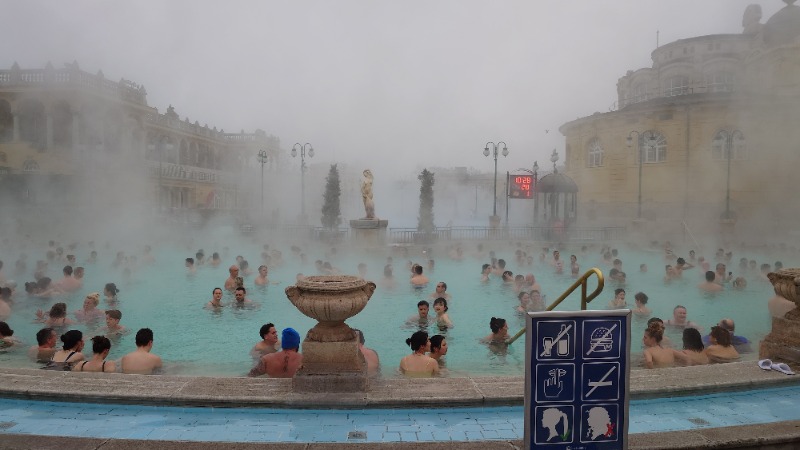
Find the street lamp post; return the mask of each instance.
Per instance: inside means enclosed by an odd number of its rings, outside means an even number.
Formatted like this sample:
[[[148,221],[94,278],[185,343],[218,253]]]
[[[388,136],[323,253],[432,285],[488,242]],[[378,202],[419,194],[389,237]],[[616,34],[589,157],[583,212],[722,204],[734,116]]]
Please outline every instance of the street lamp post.
[[[264,166],[268,159],[268,153],[264,150],[260,150],[257,156],[258,160],[261,165],[261,206],[262,218],[264,214]]]
[[[644,146],[642,141],[642,137],[639,131],[633,130],[629,134],[626,140],[629,148],[632,144],[633,141],[632,136],[635,132],[637,136],[637,146],[639,162],[638,173],[638,196],[637,219],[641,219],[642,211],[642,169],[644,160],[643,153]],[[649,138],[651,147],[655,145],[657,138],[652,133]]]
[[[539,171],[538,161],[535,161],[533,166],[534,186],[535,191],[534,192],[534,218],[533,223],[534,227],[538,220],[538,192],[539,194],[538,185],[538,169]]]
[[[306,218],[305,209],[305,191],[304,174],[306,169],[304,160],[307,153],[310,159],[314,156],[314,150],[310,143],[306,143],[302,145],[299,143],[295,143],[291,151],[292,157],[296,157],[298,153],[298,148],[301,159],[301,219],[304,223]]]
[[[723,130],[719,132],[719,135],[724,138],[723,149],[727,162],[726,187],[726,206],[724,219],[732,219],[730,208],[730,184],[731,162],[734,146],[734,139],[742,134],[741,131],[735,129],[731,131]]]
[[[493,204],[493,217],[497,217],[496,211],[497,197],[496,199],[497,177],[497,164],[499,149],[499,147],[502,143],[502,154],[505,158],[509,152],[505,143],[501,141],[496,144],[493,142],[487,142],[483,154],[488,157],[490,154],[490,148],[492,148],[492,152],[494,160],[494,186],[493,195],[494,199]]]

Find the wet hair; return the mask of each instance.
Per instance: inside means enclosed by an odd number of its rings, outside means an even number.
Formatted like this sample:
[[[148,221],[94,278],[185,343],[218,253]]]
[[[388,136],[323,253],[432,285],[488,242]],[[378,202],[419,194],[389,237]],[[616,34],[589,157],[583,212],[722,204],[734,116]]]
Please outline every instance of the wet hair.
[[[69,276],[70,276],[73,274],[73,270],[72,266],[68,265],[66,265],[63,269],[63,271],[64,275]]]
[[[716,343],[724,347],[731,346],[732,343],[731,334],[729,331],[719,326],[712,326],[710,335],[716,340]]]
[[[203,259],[204,255],[204,253],[202,252],[196,252],[195,256],[198,260]]]
[[[686,263],[685,259],[681,257],[679,257],[676,261],[676,262],[678,265],[682,265]]]
[[[614,265],[621,265],[622,263],[623,262],[619,259],[614,259],[613,262]]]
[[[222,288],[218,287],[214,287],[216,288],[212,289],[212,295],[218,290],[220,290],[222,293]]]
[[[67,310],[66,303],[60,302],[54,304],[51,308],[49,314],[50,318],[59,318],[66,317],[66,308]]]
[[[265,265],[261,265],[258,267],[258,271],[259,271],[263,268],[268,270],[268,267]]]
[[[146,346],[149,342],[153,341],[153,331],[148,328],[143,328],[138,330],[135,337],[135,342],[137,347],[141,347]]]
[[[661,323],[663,326],[663,320],[657,317],[651,317],[647,322],[648,328],[652,323],[656,322]]]
[[[707,271],[705,274],[705,278],[707,282],[713,282],[715,278],[715,272],[713,271]]]
[[[270,329],[275,327],[273,323],[268,323],[263,325],[262,325],[259,332],[259,336],[263,339],[265,335],[267,335],[268,334]]]
[[[353,330],[356,334],[359,340],[360,345],[364,345],[365,343],[365,339],[363,333],[360,329],[356,329],[354,328]]]
[[[621,272],[618,269],[614,268],[612,268],[609,272],[609,277],[614,278],[612,277],[619,276],[617,275]]]
[[[448,289],[447,288],[447,284],[443,281],[441,281],[437,284],[441,284],[444,290]]]
[[[679,310],[677,309],[682,309],[686,310],[688,309],[684,306],[682,305],[678,305],[674,307],[673,312]]]
[[[506,261],[503,259],[498,259],[497,264],[498,267],[502,269],[505,268],[506,265]]]
[[[195,262],[193,258],[189,257],[185,259],[186,262],[192,265],[194,265],[194,261]]]
[[[112,319],[121,320],[122,316],[122,315],[121,311],[113,309],[111,310],[106,310],[105,314]]]
[[[521,300],[524,294],[525,296],[526,294],[530,296],[530,293],[526,291],[522,290],[524,291],[520,291],[518,295],[518,300]]]
[[[639,292],[635,294],[634,299],[638,301],[642,304],[647,304],[648,300],[648,296],[642,292]]]
[[[718,326],[719,326],[733,334],[733,333],[735,329],[735,324],[733,320],[729,318],[724,318],[719,322]]]
[[[425,300],[422,300],[417,303],[417,307],[424,306],[430,307],[430,303]]]
[[[435,306],[438,304],[440,304],[444,306],[445,313],[446,312],[447,312],[449,308],[448,309],[447,300],[444,298],[440,297],[436,299],[435,299],[433,303],[434,307]]]
[[[63,350],[70,350],[76,347],[83,338],[82,332],[78,330],[70,330],[63,334],[62,334],[60,338],[63,344]]]
[[[616,288],[614,292],[615,297],[621,293],[625,293],[626,292],[625,289],[620,288]]]
[[[406,344],[410,346],[412,350],[416,352],[418,350],[426,345],[428,341],[428,333],[424,331],[418,331],[413,333],[411,337],[406,340]]]
[[[492,317],[489,324],[491,330],[494,334],[498,333],[501,328],[506,324],[506,320],[505,319]]]
[[[212,254],[212,258],[213,260],[217,260],[220,259],[220,256],[218,252],[213,252]]]
[[[779,270],[783,268],[783,263],[780,261],[776,261],[774,264],[774,268],[776,271]]]
[[[239,286],[234,290],[237,291],[241,291],[246,294],[246,290],[243,286]]]
[[[683,348],[686,350],[690,350],[699,352],[703,350],[704,346],[700,332],[694,328],[685,328],[683,331]]]
[[[38,345],[45,345],[52,335],[53,331],[53,328],[43,328],[39,330],[36,334],[36,338]]]
[[[481,270],[482,272],[486,270],[486,269],[491,267],[491,265],[487,263],[486,263],[482,265],[482,270]]]
[[[51,278],[47,277],[41,277],[37,282],[37,287],[42,290],[46,290],[50,285],[52,281]]]
[[[2,321],[0,321],[0,335],[7,337],[12,336],[14,332],[6,322]]]
[[[91,338],[92,342],[92,348],[94,354],[100,354],[107,350],[111,350],[111,341],[107,337],[103,336],[95,336]]]
[[[111,294],[115,295],[120,292],[115,283],[106,283],[104,289],[106,292],[110,292]]]
[[[655,321],[651,323],[648,323],[648,327],[645,331],[645,334],[654,339],[658,343],[662,342],[665,326],[660,322]]]
[[[440,349],[442,345],[442,342],[446,339],[445,336],[438,334],[431,337],[430,336],[431,346],[431,351],[433,351],[437,349]]]
[[[247,260],[242,260],[239,264],[240,270],[245,271],[249,268],[249,264]]]
[[[423,273],[423,269],[421,265],[415,265],[413,268],[415,274],[420,275]]]

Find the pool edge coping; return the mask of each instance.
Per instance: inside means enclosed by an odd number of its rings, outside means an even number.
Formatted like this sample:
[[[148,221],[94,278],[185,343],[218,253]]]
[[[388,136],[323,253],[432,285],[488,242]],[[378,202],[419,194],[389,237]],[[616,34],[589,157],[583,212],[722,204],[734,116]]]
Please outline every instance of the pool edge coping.
[[[4,383],[0,384],[0,397],[39,400],[178,406],[308,408],[338,407],[352,409],[356,408],[461,406],[466,407],[523,405],[524,401],[524,377],[487,377],[418,379],[384,378],[373,380],[367,392],[349,393],[291,393],[291,379],[228,377],[151,376],[118,374],[78,373],[24,369],[0,368]],[[774,371],[761,370],[754,361],[716,365],[632,371],[630,379],[630,399],[638,399],[711,393],[723,391],[777,387],[800,383],[800,375],[790,376]]]

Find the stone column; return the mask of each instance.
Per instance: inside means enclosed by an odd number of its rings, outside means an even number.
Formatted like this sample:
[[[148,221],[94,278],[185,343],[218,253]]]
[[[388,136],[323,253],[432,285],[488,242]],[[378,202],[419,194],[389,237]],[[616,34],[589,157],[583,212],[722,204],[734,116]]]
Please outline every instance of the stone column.
[[[796,308],[786,313],[783,318],[773,317],[771,331],[759,345],[759,358],[764,359],[774,359],[795,363],[800,363],[800,309]],[[793,302],[800,306],[800,268],[790,268],[767,274],[775,289],[775,293]]]

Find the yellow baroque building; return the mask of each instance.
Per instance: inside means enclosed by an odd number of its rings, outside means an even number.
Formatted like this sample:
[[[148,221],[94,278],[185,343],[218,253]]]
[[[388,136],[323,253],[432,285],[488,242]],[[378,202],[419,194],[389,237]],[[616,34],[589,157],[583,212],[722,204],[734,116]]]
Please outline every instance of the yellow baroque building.
[[[761,12],[759,5],[750,5],[744,13],[742,34],[709,35],[682,39],[659,47],[652,52],[652,67],[630,71],[618,81],[618,108],[606,113],[598,113],[566,123],[559,128],[566,141],[566,172],[579,186],[577,220],[585,225],[605,221],[627,221],[638,218],[656,225],[681,225],[712,231],[721,223],[736,223],[737,230],[767,231],[797,229],[800,204],[794,197],[800,164],[800,8],[791,1],[764,24],[760,24]]]
[[[265,163],[274,171],[280,160],[280,140],[260,130],[250,133],[229,133],[180,118],[171,105],[164,114],[147,104],[145,87],[124,79],[117,82],[106,79],[102,72],[92,74],[81,70],[75,62],[57,70],[50,63],[43,69],[22,69],[15,63],[10,70],[0,70],[0,193],[4,206],[60,208],[119,206],[141,206],[164,213],[197,210],[233,210],[252,207],[259,196],[248,193],[241,182],[243,170],[253,165],[260,151],[266,151]]]

